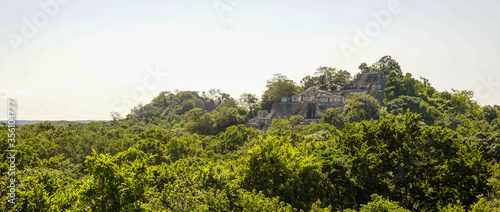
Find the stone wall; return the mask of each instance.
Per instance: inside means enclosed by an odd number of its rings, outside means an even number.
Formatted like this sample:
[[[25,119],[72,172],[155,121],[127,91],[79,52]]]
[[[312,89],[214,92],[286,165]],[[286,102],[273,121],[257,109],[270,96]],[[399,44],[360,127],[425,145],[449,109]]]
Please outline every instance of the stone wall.
[[[289,118],[295,115],[300,115],[306,119],[317,119],[321,118],[321,115],[324,110],[331,108],[342,108],[345,104],[342,102],[312,102],[314,103],[308,102],[288,102],[284,103],[277,103],[273,104],[271,112],[272,116],[271,119],[280,117],[282,118],[286,117]]]
[[[289,118],[292,116],[296,115],[300,115],[304,117],[305,118],[309,118],[317,116],[316,111],[315,113],[317,103],[299,102],[286,102],[284,103],[274,103],[271,110],[272,118],[279,118],[277,117],[286,118],[284,117]]]

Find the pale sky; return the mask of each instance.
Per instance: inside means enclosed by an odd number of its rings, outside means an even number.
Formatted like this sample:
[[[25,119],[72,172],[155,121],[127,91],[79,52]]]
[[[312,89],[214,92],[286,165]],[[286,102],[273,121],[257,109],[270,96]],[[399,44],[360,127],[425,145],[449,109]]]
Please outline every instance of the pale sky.
[[[479,104],[500,104],[500,18],[500,2],[496,0],[481,0],[477,1],[455,0],[432,1],[426,0],[373,1],[289,0],[276,1],[254,0],[200,0],[166,1],[138,0],[103,1],[91,0],[15,0],[0,0],[0,121],[7,118],[7,97],[17,100],[17,120],[109,120],[111,111],[116,111],[124,115],[139,103],[146,104],[164,90],[191,90],[204,91],[215,87],[237,98],[245,91],[262,96],[267,81],[275,73],[281,73],[298,83],[304,76],[312,74],[318,66],[327,66],[347,70],[354,76],[360,63],[372,64],[385,55],[390,55],[399,62],[404,72],[430,79],[431,84],[441,91],[453,89],[474,91]]]

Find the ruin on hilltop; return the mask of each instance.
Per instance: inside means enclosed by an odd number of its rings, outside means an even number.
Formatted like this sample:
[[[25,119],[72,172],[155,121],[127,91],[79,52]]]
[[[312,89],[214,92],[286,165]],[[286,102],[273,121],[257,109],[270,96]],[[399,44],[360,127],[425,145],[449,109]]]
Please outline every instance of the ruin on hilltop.
[[[257,112],[257,116],[251,119],[247,122],[246,126],[265,131],[271,124],[273,119],[280,118],[289,118],[296,115],[301,115],[307,123],[318,123],[323,111],[332,108],[343,108],[345,104],[344,102],[356,93],[368,94],[374,97],[382,104],[385,97],[384,92],[389,75],[382,72],[368,72],[359,74],[351,83],[341,85],[340,90],[331,92],[320,90],[314,87],[308,88],[301,93],[293,96],[287,96],[281,97],[281,102],[272,104],[271,111],[264,110],[260,110]]]

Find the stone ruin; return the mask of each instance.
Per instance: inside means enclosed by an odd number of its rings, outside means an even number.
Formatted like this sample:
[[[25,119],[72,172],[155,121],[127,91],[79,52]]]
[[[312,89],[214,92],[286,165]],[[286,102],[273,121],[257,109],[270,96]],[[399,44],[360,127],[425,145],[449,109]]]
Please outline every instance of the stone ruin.
[[[271,111],[263,110],[259,110],[256,117],[250,119],[246,126],[265,131],[271,124],[273,119],[280,118],[289,118],[295,115],[300,115],[309,123],[317,123],[321,117],[322,112],[330,108],[344,108],[344,101],[348,99],[353,95],[357,93],[368,94],[374,97],[383,105],[384,93],[389,74],[379,72],[369,72],[359,74],[351,83],[341,85],[340,90],[331,92],[320,90],[314,87],[307,88],[306,90],[299,94],[292,96],[281,97],[281,103],[273,103]]]

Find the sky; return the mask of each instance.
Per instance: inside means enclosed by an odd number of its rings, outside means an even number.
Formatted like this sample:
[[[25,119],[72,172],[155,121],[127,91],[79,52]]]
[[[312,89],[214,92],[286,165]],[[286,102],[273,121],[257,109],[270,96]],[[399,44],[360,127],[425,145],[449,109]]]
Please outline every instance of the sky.
[[[206,91],[215,87],[237,99],[244,92],[262,96],[267,82],[276,73],[281,73],[297,83],[306,75],[312,75],[319,66],[327,66],[349,71],[353,75],[359,71],[357,67],[362,63],[371,64],[388,54],[399,63],[403,71],[411,73],[415,77],[426,77],[438,91],[455,89],[474,91],[476,100],[482,105],[500,104],[500,30],[500,2],[495,0],[468,1],[464,0],[421,1],[407,0],[368,0],[346,1],[316,0],[185,0],[181,1],[125,0],[116,1],[78,0],[0,0],[0,102],[0,120],[6,120],[8,98],[16,101],[16,119],[21,120],[110,120],[112,110],[126,116],[134,106],[148,103],[162,91],[188,90],[193,91]]]

